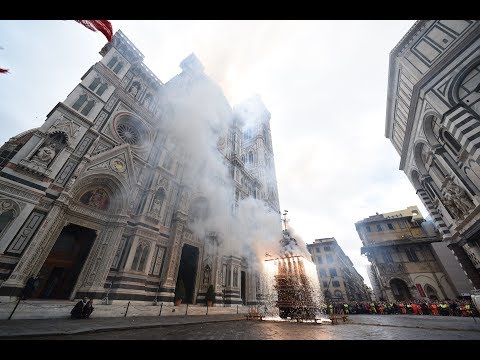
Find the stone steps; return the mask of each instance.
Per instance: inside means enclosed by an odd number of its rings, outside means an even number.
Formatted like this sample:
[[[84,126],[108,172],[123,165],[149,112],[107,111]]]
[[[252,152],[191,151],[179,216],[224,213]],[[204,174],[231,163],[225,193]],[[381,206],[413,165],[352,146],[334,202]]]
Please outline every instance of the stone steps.
[[[207,307],[203,305],[190,305],[182,304],[176,307],[171,303],[167,303],[155,305],[148,303],[131,301],[128,306],[128,301],[113,301],[110,305],[102,304],[100,300],[97,303],[93,302],[94,310],[91,317],[124,317],[127,312],[127,317],[144,316],[173,316],[196,315],[207,315]],[[70,312],[76,302],[68,301],[34,300],[20,301],[12,316],[12,319],[34,319],[57,318],[66,318],[70,317]],[[208,307],[208,315],[219,314],[237,314],[237,305],[230,307],[225,307],[221,306]],[[0,302],[0,319],[8,319],[14,308],[17,302]],[[249,307],[238,305],[238,314],[247,313]]]

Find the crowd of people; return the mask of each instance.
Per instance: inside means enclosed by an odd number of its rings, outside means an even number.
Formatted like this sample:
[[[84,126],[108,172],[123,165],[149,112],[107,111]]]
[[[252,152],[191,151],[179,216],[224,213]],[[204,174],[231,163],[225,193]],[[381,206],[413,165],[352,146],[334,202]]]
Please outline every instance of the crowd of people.
[[[475,306],[471,300],[450,300],[448,301],[412,302],[411,301],[389,302],[348,302],[343,303],[339,302],[327,302],[323,304],[323,311],[327,314],[337,313],[352,314],[372,314],[376,315],[405,314],[427,315],[440,316],[452,316],[479,317],[479,313]]]

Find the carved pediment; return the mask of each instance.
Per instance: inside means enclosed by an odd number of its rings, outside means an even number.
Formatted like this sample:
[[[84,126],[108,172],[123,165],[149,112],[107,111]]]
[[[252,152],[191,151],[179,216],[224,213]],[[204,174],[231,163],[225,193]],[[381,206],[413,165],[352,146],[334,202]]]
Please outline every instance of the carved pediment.
[[[73,120],[65,118],[62,114],[56,121],[54,125],[49,129],[48,133],[61,132],[65,133],[67,136],[67,141],[71,141],[71,140],[76,138],[77,135],[80,128],[80,125],[76,124]]]
[[[134,170],[134,163],[129,144],[125,144],[106,151],[92,158],[90,165],[86,169],[86,173],[96,172],[101,173],[109,172],[109,173],[113,174],[127,184],[129,188],[133,188],[137,182],[137,177]]]
[[[92,152],[92,156],[94,156],[106,151],[110,149],[112,149],[113,146],[106,143],[100,142],[98,142],[98,143],[95,147]]]

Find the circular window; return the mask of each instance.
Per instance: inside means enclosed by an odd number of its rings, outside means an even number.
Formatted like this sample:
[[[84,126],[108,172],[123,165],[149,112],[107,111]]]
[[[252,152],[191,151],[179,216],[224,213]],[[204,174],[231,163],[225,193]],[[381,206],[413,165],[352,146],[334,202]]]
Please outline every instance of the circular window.
[[[115,124],[115,130],[120,139],[124,142],[134,146],[140,146],[147,142],[148,133],[143,123],[138,119],[130,115],[121,115],[116,119]]]
[[[122,124],[118,126],[117,131],[118,135],[122,138],[122,140],[132,145],[137,145],[139,141],[139,133],[137,129],[133,126],[130,124]]]

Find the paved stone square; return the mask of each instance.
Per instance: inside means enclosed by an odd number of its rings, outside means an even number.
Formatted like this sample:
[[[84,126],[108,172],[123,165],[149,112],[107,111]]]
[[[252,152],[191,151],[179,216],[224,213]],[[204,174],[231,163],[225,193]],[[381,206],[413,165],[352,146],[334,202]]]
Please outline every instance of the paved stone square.
[[[45,339],[126,340],[270,340],[480,340],[480,319],[456,317],[441,317],[416,315],[351,315],[347,323],[341,323],[337,325],[263,320],[240,320],[205,323],[199,322],[184,322],[176,324],[160,325],[156,327],[100,331],[66,335],[42,336],[26,337],[33,339]]]

